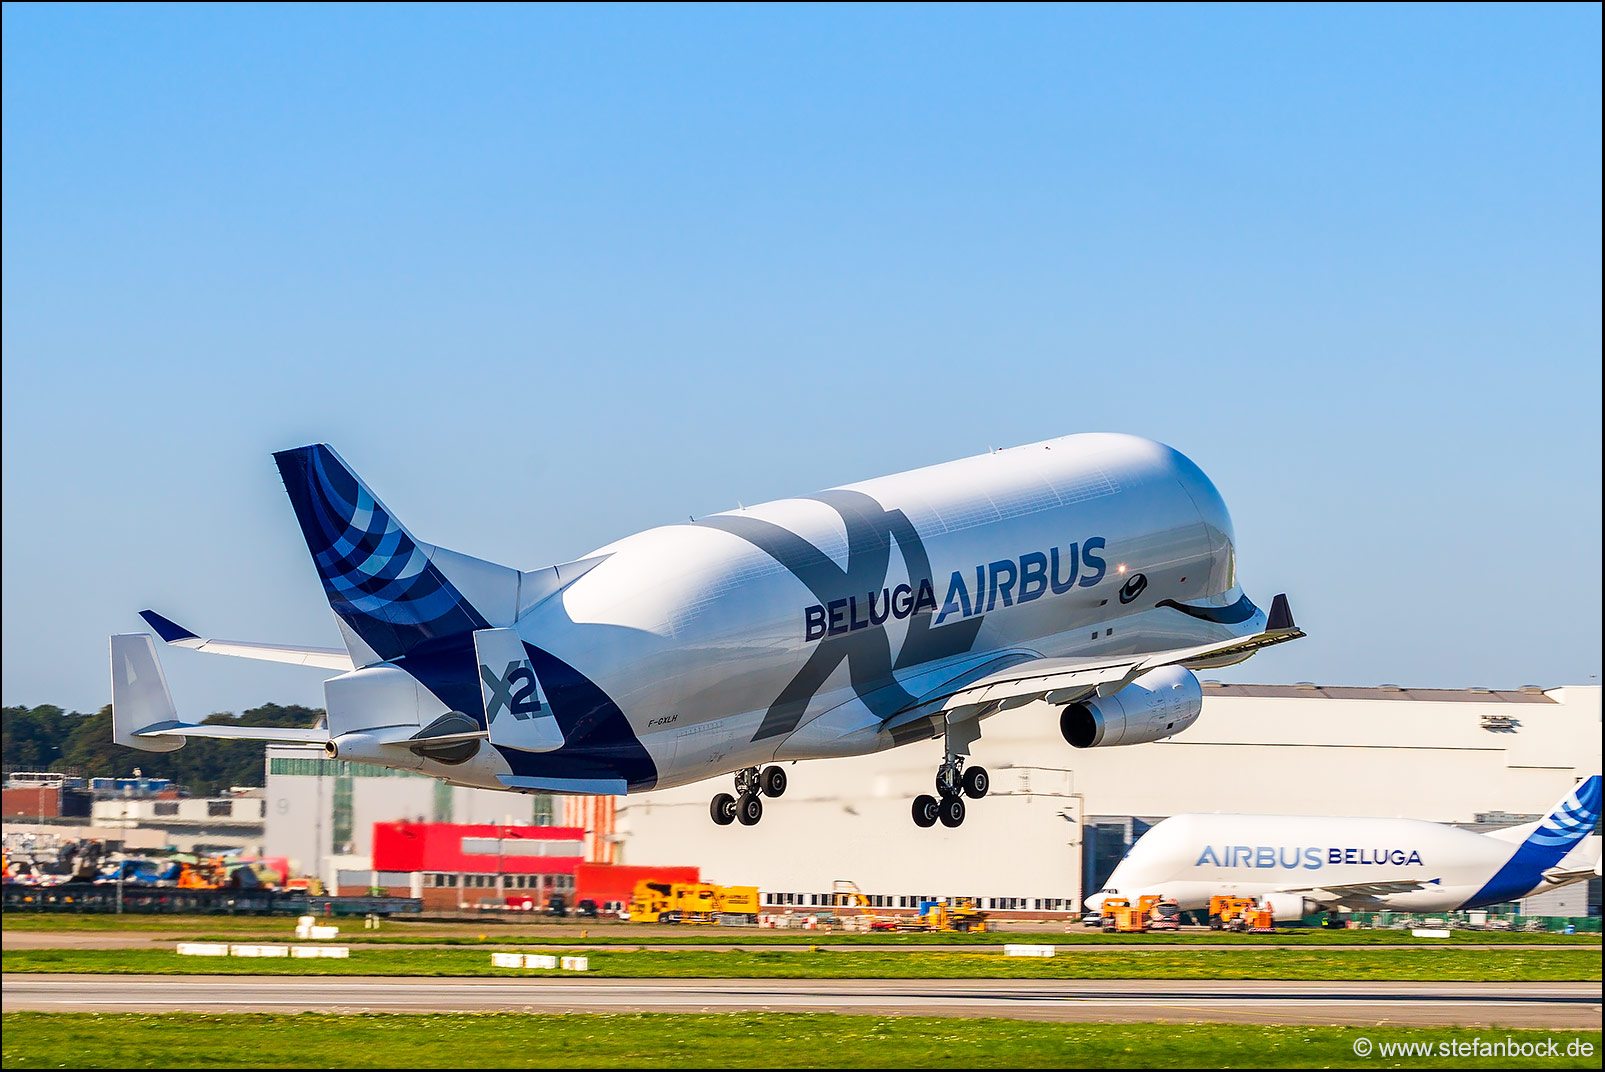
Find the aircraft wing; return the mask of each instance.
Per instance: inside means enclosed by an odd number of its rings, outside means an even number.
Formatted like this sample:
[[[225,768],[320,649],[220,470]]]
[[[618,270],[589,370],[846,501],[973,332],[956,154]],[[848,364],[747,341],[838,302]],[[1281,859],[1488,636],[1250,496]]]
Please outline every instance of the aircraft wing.
[[[1040,700],[1057,706],[1075,703],[1093,693],[1107,697],[1150,670],[1172,665],[1207,665],[1223,659],[1246,656],[1262,648],[1304,637],[1305,633],[1294,624],[1287,599],[1279,594],[1274,598],[1264,632],[1214,643],[1138,655],[1060,659],[1020,658],[1001,668],[982,669],[971,681],[960,678],[922,697],[918,703],[894,715],[892,727],[944,712],[952,722],[1018,707]]]
[[[272,645],[254,642],[220,640],[201,637],[149,609],[140,612],[141,618],[169,645],[215,654],[346,671],[354,669],[353,661],[346,649],[303,646]]]
[[[1360,910],[1385,908],[1382,898],[1392,895],[1431,890],[1439,886],[1439,879],[1427,880],[1405,880],[1362,882],[1302,888],[1285,888],[1277,892],[1301,896],[1322,904]]]

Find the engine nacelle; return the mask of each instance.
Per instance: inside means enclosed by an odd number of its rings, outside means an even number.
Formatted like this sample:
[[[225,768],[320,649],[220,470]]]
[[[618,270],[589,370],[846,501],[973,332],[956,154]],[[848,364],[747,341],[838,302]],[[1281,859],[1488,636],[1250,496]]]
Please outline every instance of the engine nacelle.
[[[1268,894],[1264,899],[1264,904],[1271,909],[1274,921],[1296,921],[1308,915],[1322,911],[1321,907],[1315,902],[1296,894]]]
[[[1109,697],[1093,697],[1070,705],[1064,709],[1060,719],[1061,732],[1068,743],[1076,748],[1085,748],[1146,743],[1164,739],[1184,730],[1196,721],[1202,709],[1202,688],[1196,676],[1184,667],[1169,665],[1144,674]]]
[[[338,735],[324,744],[324,753],[328,758],[370,763],[396,768],[415,769],[421,768],[426,757],[393,740],[387,739],[384,735],[360,731]]]

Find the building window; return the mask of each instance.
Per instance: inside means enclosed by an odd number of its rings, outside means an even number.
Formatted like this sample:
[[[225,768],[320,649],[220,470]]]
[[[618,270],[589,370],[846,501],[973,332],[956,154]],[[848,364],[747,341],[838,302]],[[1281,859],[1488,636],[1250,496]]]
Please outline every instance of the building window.
[[[214,818],[222,817],[226,819],[233,816],[233,801],[225,800],[207,800],[208,818]]]
[[[531,800],[532,810],[532,824],[538,826],[554,826],[555,815],[554,802],[552,795],[544,793],[532,794]]]
[[[332,848],[335,853],[348,853],[352,851],[353,829],[353,776],[349,769],[352,765],[348,763],[336,775],[333,794],[332,815]]]
[[[432,805],[433,821],[439,823],[453,823],[454,801],[454,787],[448,782],[436,779],[434,783]]]
[[[175,801],[158,801],[154,803],[153,814],[157,817],[176,817],[178,814],[178,803]]]

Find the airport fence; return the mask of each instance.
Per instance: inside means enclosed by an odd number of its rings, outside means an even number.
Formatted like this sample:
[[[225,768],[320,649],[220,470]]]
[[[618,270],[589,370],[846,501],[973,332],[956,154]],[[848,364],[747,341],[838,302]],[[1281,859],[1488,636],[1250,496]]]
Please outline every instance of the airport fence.
[[[1409,929],[1415,927],[1445,926],[1451,929],[1535,933],[1601,933],[1603,920],[1598,916],[1575,917],[1510,915],[1490,916],[1486,913],[1450,912],[1427,915],[1407,913],[1382,912],[1370,913],[1357,912],[1348,917],[1362,927],[1380,929]]]
[[[66,913],[97,913],[226,915],[351,916],[417,914],[423,910],[421,899],[396,897],[340,897],[310,896],[305,891],[259,890],[200,890],[125,886],[120,892],[113,884],[66,884],[50,887],[5,885],[2,910]]]

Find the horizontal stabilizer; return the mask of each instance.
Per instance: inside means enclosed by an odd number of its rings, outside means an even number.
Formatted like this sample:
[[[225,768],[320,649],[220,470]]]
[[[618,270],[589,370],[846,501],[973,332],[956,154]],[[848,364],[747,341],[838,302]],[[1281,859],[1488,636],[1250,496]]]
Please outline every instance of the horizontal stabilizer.
[[[138,733],[142,736],[167,736],[183,738],[195,737],[228,740],[258,741],[285,744],[323,744],[330,738],[326,730],[319,728],[236,726],[215,723],[193,724],[176,722],[146,727]]]
[[[193,724],[180,721],[156,653],[155,642],[148,634],[119,634],[110,638],[113,721],[113,738],[116,744],[150,752],[171,752],[181,747],[187,737],[206,737],[231,740],[254,740],[281,743],[321,744],[329,739],[325,728],[254,727],[220,724]]]
[[[346,649],[304,646],[275,645],[253,642],[219,640],[201,637],[155,612],[147,609],[140,612],[140,616],[166,644],[214,654],[345,671],[354,669],[353,661]]]

